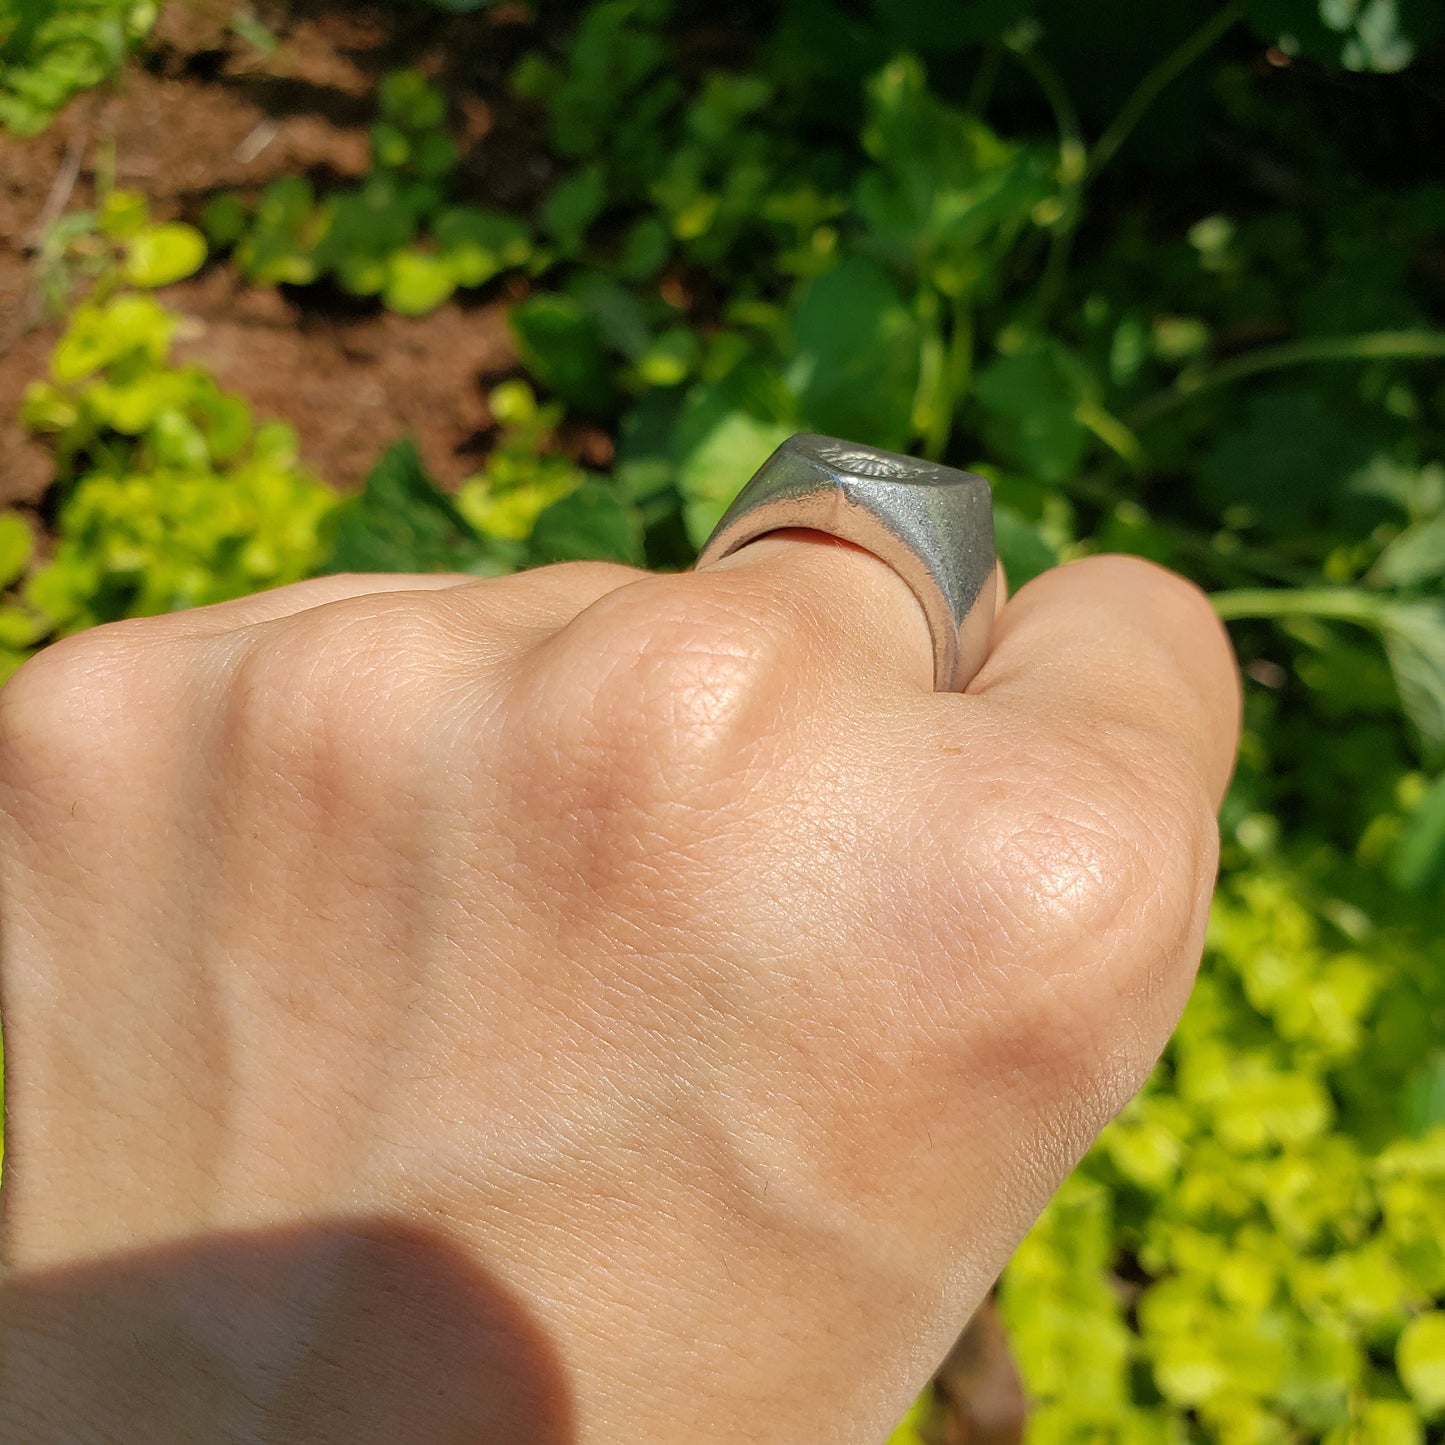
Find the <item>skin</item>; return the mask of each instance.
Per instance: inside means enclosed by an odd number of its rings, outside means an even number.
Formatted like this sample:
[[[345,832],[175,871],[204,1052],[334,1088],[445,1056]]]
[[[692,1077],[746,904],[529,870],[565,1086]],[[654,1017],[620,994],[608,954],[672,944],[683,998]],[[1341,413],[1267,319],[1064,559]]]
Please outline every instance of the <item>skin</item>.
[[[605,564],[568,564],[504,579],[340,576],[188,613],[103,627],[45,650],[0,693],[0,843],[7,1126],[0,1301],[0,1439],[41,1441],[878,1442],[907,1407],[1060,1179],[1149,1072],[1184,1004],[1197,963],[1216,859],[1215,813],[1233,761],[1239,702],[1228,640],[1199,592],[1153,565],[1115,557],[1075,562],[1029,583],[999,613],[991,655],[966,695],[935,695],[923,616],[905,584],[866,552],[808,533],[765,538],[702,573],[659,577]]]

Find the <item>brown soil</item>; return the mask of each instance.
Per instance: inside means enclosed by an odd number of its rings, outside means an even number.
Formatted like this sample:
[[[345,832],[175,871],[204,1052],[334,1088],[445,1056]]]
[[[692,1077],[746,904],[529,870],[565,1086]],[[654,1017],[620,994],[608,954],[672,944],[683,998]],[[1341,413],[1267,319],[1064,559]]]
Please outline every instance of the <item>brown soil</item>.
[[[49,453],[20,430],[15,412],[26,383],[42,374],[60,327],[41,299],[35,246],[47,221],[94,203],[98,172],[111,165],[116,184],[143,191],[158,217],[195,219],[210,194],[222,187],[253,191],[277,175],[306,173],[325,185],[365,172],[375,76],[401,63],[417,63],[442,78],[464,66],[469,82],[494,96],[505,93],[500,81],[533,34],[521,7],[499,7],[467,20],[427,19],[408,26],[362,5],[297,4],[260,15],[281,43],[264,55],[233,33],[231,0],[187,0],[166,7],[142,65],[131,64],[113,88],[77,99],[40,138],[20,140],[0,134],[0,505],[35,503],[53,474]],[[249,398],[259,416],[285,419],[297,427],[307,464],[337,486],[356,486],[385,444],[402,434],[413,434],[438,478],[453,483],[474,469],[487,446],[486,390],[514,366],[501,293],[451,305],[416,321],[338,297],[299,296],[248,286],[225,264],[212,263],[198,276],[161,294],[163,301],[189,318],[177,354],[212,368],[224,386]],[[460,108],[466,189],[482,201],[515,206],[531,200],[542,174],[527,116],[497,113],[474,89]]]

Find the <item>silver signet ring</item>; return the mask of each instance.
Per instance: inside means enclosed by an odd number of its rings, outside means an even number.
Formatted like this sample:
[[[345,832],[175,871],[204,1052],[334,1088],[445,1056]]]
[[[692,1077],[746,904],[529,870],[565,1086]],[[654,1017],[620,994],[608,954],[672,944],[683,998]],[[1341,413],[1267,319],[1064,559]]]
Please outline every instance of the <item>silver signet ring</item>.
[[[849,541],[874,554],[898,573],[918,598],[932,633],[935,691],[962,691],[981,665],[987,652],[994,611],[996,564],[990,490],[986,480],[975,474],[829,437],[800,433],[783,442],[746,484],[721,519],[698,556],[697,567],[719,560],[763,535],[787,528],[812,529]]]

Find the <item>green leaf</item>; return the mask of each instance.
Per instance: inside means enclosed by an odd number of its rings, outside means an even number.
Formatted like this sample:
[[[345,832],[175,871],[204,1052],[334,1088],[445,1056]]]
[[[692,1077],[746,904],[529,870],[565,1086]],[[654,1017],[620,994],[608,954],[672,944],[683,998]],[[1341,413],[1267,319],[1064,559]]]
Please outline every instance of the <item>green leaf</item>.
[[[450,500],[427,475],[414,442],[405,439],[390,446],[367,478],[362,492],[341,505],[333,549],[321,572],[375,571],[392,572],[455,570],[489,576],[508,569],[498,550],[480,538]]]
[[[103,304],[88,304],[76,309],[68,329],[51,356],[51,376],[60,384],[77,382],[122,361],[159,366],[165,360],[178,319],[146,294],[122,294]]]
[[[638,374],[650,386],[667,387],[679,385],[692,373],[700,358],[700,346],[696,333],[687,327],[672,327],[651,341],[637,361]]]
[[[534,295],[512,309],[510,323],[524,364],[538,381],[576,408],[595,416],[607,416],[613,404],[614,392],[601,322],[593,310],[573,297],[545,293]]]
[[[531,235],[525,223],[510,216],[473,207],[454,207],[439,212],[432,225],[432,238],[439,252],[445,259],[458,286],[477,287],[484,285],[504,270],[524,265],[531,259],[533,252]]]
[[[404,315],[416,317],[428,314],[449,299],[455,288],[453,272],[446,259],[429,252],[405,248],[392,255],[387,264],[387,273],[382,292],[383,303],[390,309]]]
[[[802,288],[792,314],[793,360],[786,375],[807,424],[817,431],[898,451],[905,450],[912,438],[912,407],[918,379],[921,328],[890,275],[874,262],[854,256]]]
[[[974,391],[984,411],[983,430],[997,456],[1040,480],[1056,484],[1075,474],[1089,446],[1090,430],[1080,418],[1081,405],[1086,401],[1089,384],[1080,362],[1058,342],[1035,338],[1014,353],[997,358],[980,373]]]
[[[607,194],[605,170],[600,163],[593,163],[577,170],[553,187],[543,202],[541,214],[544,229],[555,242],[562,256],[570,256],[580,250],[587,230],[602,212]]]
[[[1445,759],[1445,603],[1434,599],[1394,603],[1382,610],[1383,641],[1407,716],[1418,737],[1423,755],[1429,760]]]
[[[1199,466],[1198,497],[1214,516],[1232,507],[1247,509],[1241,515],[1277,534],[1297,533],[1307,527],[1328,525],[1335,515],[1348,479],[1368,463],[1380,438],[1317,392],[1298,384],[1259,388],[1244,399],[1237,420],[1221,429]]]
[[[904,56],[891,62],[868,83],[869,119],[862,141],[877,164],[859,180],[855,203],[875,245],[898,267],[915,270],[948,296],[959,297],[994,285],[996,267],[1039,204],[1054,194],[1053,161],[1042,149],[1028,149],[1003,141],[975,117],[943,103],[929,93],[921,63]]]
[[[1423,1427],[1413,1408],[1405,1401],[1380,1399],[1366,1401],[1361,1409],[1358,1423],[1347,1440],[1347,1445],[1424,1445]]]
[[[644,561],[641,516],[613,487],[588,480],[540,513],[528,541],[528,560],[530,565],[572,560],[611,560],[640,566]]]
[[[1445,1311],[1432,1311],[1417,1316],[1403,1329],[1396,1348],[1396,1361],[1401,1379],[1412,1396],[1430,1413],[1445,1410]]]
[[[1406,820],[1403,832],[1397,842],[1391,860],[1391,876],[1396,885],[1406,890],[1417,891],[1445,881],[1445,774],[1442,774],[1416,805]]]
[[[1003,565],[1010,592],[1014,592],[1036,576],[1056,565],[1059,560],[1057,553],[1021,515],[1011,507],[996,503],[993,510],[996,552]]]
[[[123,274],[128,283],[150,289],[155,289],[172,284],[194,273],[204,263],[207,253],[206,239],[199,230],[182,223],[162,223],[145,226],[129,239]]]
[[[201,228],[213,246],[225,248],[234,246],[246,232],[251,218],[248,208],[233,192],[220,192],[212,197],[201,214]]]
[[[113,240],[123,242],[130,240],[149,224],[149,206],[144,194],[130,190],[114,189],[104,197],[96,219],[100,232]]]
[[[623,279],[636,282],[648,280],[660,272],[671,254],[672,238],[667,226],[655,216],[649,214],[639,219],[629,230],[616,266],[617,272]]]
[[[677,474],[677,486],[684,499],[684,515],[688,534],[693,546],[699,550],[745,482],[780,444],[793,432],[793,428],[737,410],[724,413],[688,448]]]
[[[1417,1136],[1425,1136],[1431,1130],[1445,1124],[1445,1047],[1438,1050],[1406,1079],[1401,1091],[1401,1113],[1407,1130]]]
[[[0,588],[9,588],[24,574],[33,553],[34,541],[31,530],[22,517],[13,512],[0,513]]]
[[[1445,583],[1445,513],[1428,521],[1417,524],[1405,530],[1384,549],[1371,574],[1371,580],[1385,586],[1408,588],[1433,583],[1438,586]]]
[[[413,68],[390,72],[382,81],[379,92],[381,112],[386,120],[408,132],[421,132],[441,126],[446,118],[446,102],[441,92],[431,85],[421,73]]]

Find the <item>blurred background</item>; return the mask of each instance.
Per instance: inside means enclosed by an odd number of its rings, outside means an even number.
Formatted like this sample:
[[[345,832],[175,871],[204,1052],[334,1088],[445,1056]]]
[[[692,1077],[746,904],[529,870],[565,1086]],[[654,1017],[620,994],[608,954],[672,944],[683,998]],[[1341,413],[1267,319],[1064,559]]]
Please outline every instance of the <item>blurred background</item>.
[[[894,1441],[1418,1444],[1445,1439],[1445,50],[1439,0],[1091,0],[444,0],[349,5],[310,0],[0,0],[0,673],[55,637],[115,618],[207,603],[330,570],[451,569],[486,575],[577,556],[683,568],[752,469],[790,432],[813,429],[974,468],[994,483],[1000,551],[1015,587],[1058,561],[1107,548],[1155,558],[1200,582],[1231,626],[1246,678],[1247,733],[1223,821],[1224,867],[1199,988],[1166,1058],[1020,1248],[985,1316]]]

